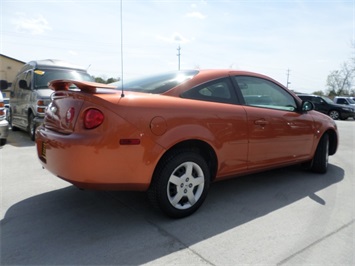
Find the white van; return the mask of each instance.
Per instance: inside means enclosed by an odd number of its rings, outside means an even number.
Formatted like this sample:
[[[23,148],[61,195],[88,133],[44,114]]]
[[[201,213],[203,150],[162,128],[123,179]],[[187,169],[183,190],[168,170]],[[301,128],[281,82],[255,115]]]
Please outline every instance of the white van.
[[[35,138],[35,130],[43,121],[45,113],[45,110],[50,101],[50,96],[53,91],[48,87],[48,83],[53,80],[60,79],[70,79],[84,81],[93,81],[93,77],[89,75],[85,69],[81,67],[75,66],[63,61],[51,59],[32,61],[24,65],[17,75],[13,83],[10,98],[10,109],[9,122],[12,130],[21,129],[28,132],[33,141]]]

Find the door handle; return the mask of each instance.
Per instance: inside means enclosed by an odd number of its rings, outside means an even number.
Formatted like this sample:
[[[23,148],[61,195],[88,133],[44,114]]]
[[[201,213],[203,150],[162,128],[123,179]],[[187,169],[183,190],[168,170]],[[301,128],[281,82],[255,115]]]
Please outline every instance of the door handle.
[[[264,119],[257,119],[259,120],[255,120],[254,123],[256,125],[264,126],[269,124],[269,122]]]

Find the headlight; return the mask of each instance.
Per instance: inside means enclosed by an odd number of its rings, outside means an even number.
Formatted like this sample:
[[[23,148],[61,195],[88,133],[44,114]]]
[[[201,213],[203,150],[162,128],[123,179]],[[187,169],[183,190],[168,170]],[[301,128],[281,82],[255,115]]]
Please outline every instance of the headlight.
[[[37,102],[36,106],[37,112],[38,114],[42,114],[42,116],[45,112],[45,110],[47,106],[51,101],[48,99],[39,99]]]

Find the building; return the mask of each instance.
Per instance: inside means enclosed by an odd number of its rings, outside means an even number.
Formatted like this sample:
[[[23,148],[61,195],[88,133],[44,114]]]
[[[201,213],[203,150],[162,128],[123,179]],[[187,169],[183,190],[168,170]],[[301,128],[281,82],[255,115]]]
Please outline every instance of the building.
[[[25,62],[0,54],[0,80],[6,80],[11,86],[11,84],[15,78],[20,69],[25,65]],[[7,95],[10,92],[6,92]]]

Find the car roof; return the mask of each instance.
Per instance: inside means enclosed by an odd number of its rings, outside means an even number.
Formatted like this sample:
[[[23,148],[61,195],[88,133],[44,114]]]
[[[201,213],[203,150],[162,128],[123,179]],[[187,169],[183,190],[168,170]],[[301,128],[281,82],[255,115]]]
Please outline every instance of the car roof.
[[[209,75],[219,75],[221,76],[226,75],[224,76],[233,75],[237,75],[254,76],[270,79],[271,78],[262,74],[248,71],[243,70],[225,69],[202,69],[198,71],[200,71],[200,74]]]
[[[316,97],[322,97],[319,95],[308,94],[300,93],[302,94],[296,93],[297,96],[301,96]]]
[[[43,60],[34,60],[27,63],[23,68],[47,68],[55,68],[70,69],[81,70],[85,71],[87,70],[83,67],[76,65],[70,63],[62,60],[54,59],[45,59]]]

